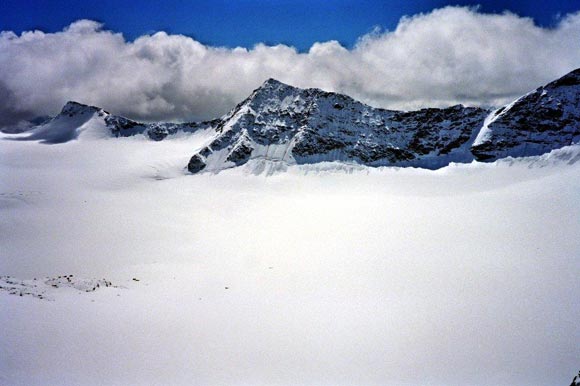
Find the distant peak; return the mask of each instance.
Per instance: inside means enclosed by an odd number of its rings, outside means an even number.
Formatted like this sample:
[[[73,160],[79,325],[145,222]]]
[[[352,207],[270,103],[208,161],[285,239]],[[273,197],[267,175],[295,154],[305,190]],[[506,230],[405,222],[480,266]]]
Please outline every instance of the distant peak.
[[[84,104],[74,101],[67,101],[65,105],[65,107],[69,106],[84,107],[91,107],[88,105]]]
[[[273,85],[282,84],[282,82],[281,82],[276,79],[272,78],[268,78],[264,83],[264,85],[272,84]]]
[[[69,107],[87,106],[87,105],[74,101],[69,100],[69,101],[65,102],[67,103],[63,106],[63,109]]]
[[[278,80],[273,78],[269,78],[264,82],[260,88],[269,88],[286,87],[290,87],[294,88],[293,86],[289,85]]]
[[[92,112],[99,111],[100,108],[84,104],[74,101],[68,101],[64,106],[61,111],[60,115],[73,115],[86,112]]]
[[[278,94],[283,91],[292,90],[300,90],[297,88],[281,82],[273,78],[270,78],[263,82],[261,86],[254,90],[252,94],[248,97],[247,101],[251,101],[256,99],[267,98]]]

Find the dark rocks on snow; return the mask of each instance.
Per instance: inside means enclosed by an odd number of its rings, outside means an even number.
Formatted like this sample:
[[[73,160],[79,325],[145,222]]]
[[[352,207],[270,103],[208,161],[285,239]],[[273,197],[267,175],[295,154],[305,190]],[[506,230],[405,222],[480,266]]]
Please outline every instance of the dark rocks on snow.
[[[197,173],[204,169],[206,165],[201,156],[197,154],[193,156],[192,156],[189,162],[187,167],[189,172],[193,173]]]
[[[236,146],[233,150],[228,156],[226,160],[234,163],[238,166],[243,164],[247,162],[250,158],[253,148],[245,143],[243,143]]]

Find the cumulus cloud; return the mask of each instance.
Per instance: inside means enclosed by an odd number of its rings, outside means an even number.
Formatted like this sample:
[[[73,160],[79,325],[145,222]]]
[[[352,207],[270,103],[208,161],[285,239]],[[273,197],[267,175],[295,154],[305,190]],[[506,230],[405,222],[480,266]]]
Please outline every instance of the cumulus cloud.
[[[298,52],[295,48],[284,45],[268,46],[260,43],[251,49],[206,46],[189,37],[160,32],[127,42],[122,34],[107,30],[100,23],[81,19],[58,33],[25,32],[20,35],[7,31],[0,33],[0,126],[34,115],[55,114],[68,99],[98,105],[112,112],[143,120],[181,120],[213,118],[225,113],[269,77],[300,87],[316,87],[347,94],[375,106],[396,109],[406,109],[462,103],[470,105],[499,105],[580,66],[580,13],[565,15],[554,28],[540,28],[532,20],[511,13],[485,14],[474,8],[447,7],[430,12],[402,18],[394,31],[375,31],[361,38],[351,50],[334,41],[314,43],[308,52]]]

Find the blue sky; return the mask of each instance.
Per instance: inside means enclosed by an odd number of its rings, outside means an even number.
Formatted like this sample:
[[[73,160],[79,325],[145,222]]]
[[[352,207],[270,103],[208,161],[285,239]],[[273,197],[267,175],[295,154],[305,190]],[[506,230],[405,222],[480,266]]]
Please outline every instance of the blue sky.
[[[391,1],[363,0],[329,0],[325,1],[301,0],[292,1],[286,0],[237,0],[233,1],[215,0],[186,1],[180,0],[167,0],[162,2],[124,1],[112,0],[92,1],[62,0],[58,1],[38,0],[1,0],[0,5],[0,29],[19,33],[26,30],[39,29],[48,32],[60,31],[75,20],[86,18],[104,22],[105,28],[123,33],[130,41],[141,35],[163,30],[170,33],[188,35],[205,44],[232,47],[239,46],[250,47],[259,42],[270,44],[282,43],[296,47],[302,51],[306,50],[316,41],[337,40],[347,47],[352,47],[358,38],[377,26],[391,31],[403,15],[412,15],[448,5],[480,5],[480,12],[491,13],[509,10],[521,16],[532,17],[539,26],[549,27],[557,24],[559,16],[580,10],[580,2],[571,0],[543,1],[500,0],[486,1],[401,0]]]

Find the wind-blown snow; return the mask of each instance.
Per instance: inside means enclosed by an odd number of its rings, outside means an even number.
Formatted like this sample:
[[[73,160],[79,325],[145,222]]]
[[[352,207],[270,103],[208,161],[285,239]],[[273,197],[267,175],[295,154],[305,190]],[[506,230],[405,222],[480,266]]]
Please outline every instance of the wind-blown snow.
[[[580,331],[580,238],[580,147],[566,147],[540,157],[501,160],[494,163],[453,164],[437,171],[407,168],[371,168],[340,163],[295,166],[255,159],[243,166],[214,174],[187,175],[184,168],[191,155],[211,141],[211,131],[177,134],[157,143],[138,136],[127,138],[87,138],[48,147],[31,141],[0,141],[0,273],[21,279],[72,274],[76,277],[103,278],[125,287],[80,294],[74,292],[53,294],[54,302],[0,292],[0,385],[148,385],[159,384],[398,385],[566,385],[578,370]]]
[[[492,133],[488,126],[493,123],[501,114],[507,113],[514,104],[520,99],[525,97],[525,95],[504,106],[491,112],[485,119],[483,125],[479,131],[475,139],[472,144],[472,146],[480,145],[490,140]]]

